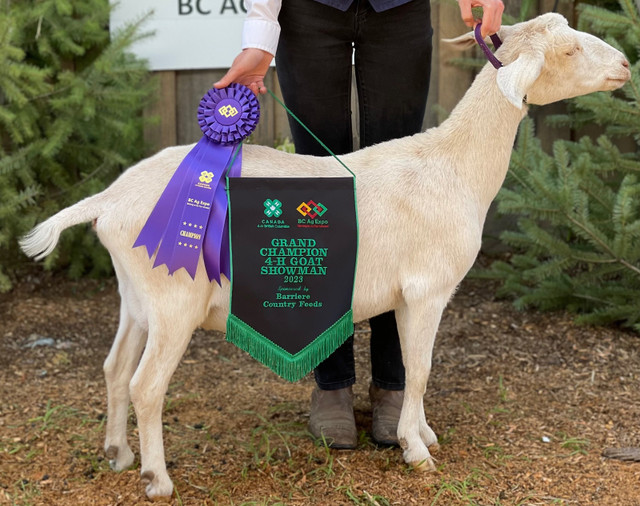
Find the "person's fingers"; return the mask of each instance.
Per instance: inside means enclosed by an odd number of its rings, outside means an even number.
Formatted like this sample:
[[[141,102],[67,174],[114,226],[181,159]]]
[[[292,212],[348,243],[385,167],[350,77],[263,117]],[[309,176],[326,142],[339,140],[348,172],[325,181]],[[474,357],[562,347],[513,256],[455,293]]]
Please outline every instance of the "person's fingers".
[[[465,24],[470,27],[473,27],[475,21],[472,12],[471,0],[459,0],[459,6],[461,14],[461,17]]]
[[[240,82],[240,84],[244,84],[246,86],[256,95],[262,94],[266,94],[267,90],[262,79],[256,80],[255,77],[250,82],[246,83]]]
[[[496,33],[500,29],[504,4],[499,0],[482,0],[486,3],[483,6],[483,15],[481,32],[483,37]]]
[[[263,79],[269,68],[273,55],[267,52],[257,49],[249,48],[242,51],[235,59],[227,73],[219,80],[214,85],[215,88],[222,88],[227,86],[234,82],[247,86],[255,95],[267,93],[265,88]]]
[[[213,86],[218,89],[226,87],[235,82],[242,84],[248,87],[255,95],[267,93],[267,89],[262,80],[256,81],[255,77],[239,78],[229,78],[229,72],[213,85]]]
[[[229,85],[233,82],[238,82],[245,85],[249,85],[250,81],[247,75],[251,66],[250,57],[250,53],[243,51],[234,59],[230,68],[227,72],[218,82],[214,83],[214,87],[219,88],[225,87]]]
[[[255,94],[257,94],[257,85],[254,83],[247,83],[249,84],[244,84]],[[240,84],[242,84],[241,82]]]
[[[231,68],[227,72],[218,82],[214,83],[214,87],[218,88],[222,88],[228,86],[234,82],[239,82],[246,85],[248,83],[242,83],[243,76],[245,73],[244,66],[242,63],[240,58],[236,58],[232,64]]]
[[[458,0],[462,19],[468,27],[474,27],[480,20],[474,18],[472,10],[473,7],[482,7],[483,12],[481,33],[485,37],[498,31],[501,25],[502,15],[504,8],[503,0]]]
[[[219,80],[213,84],[214,88],[220,89],[229,86],[233,81],[233,76],[235,73],[234,69],[232,68]]]

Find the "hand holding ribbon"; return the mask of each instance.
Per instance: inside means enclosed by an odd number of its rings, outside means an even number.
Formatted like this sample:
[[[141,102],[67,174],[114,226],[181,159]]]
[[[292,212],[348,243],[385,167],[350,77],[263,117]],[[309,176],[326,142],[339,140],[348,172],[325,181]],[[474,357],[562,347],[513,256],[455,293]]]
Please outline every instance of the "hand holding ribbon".
[[[274,56],[268,52],[257,48],[246,48],[235,58],[230,69],[220,80],[214,83],[214,88],[223,88],[233,82],[236,82],[247,86],[255,95],[267,93],[267,89],[264,85],[264,78],[272,61]]]
[[[260,114],[259,104],[256,97],[246,86],[235,83],[224,89],[211,89],[203,96],[198,109],[198,121],[204,135],[181,163],[166,187],[133,246],[145,246],[150,258],[157,252],[154,267],[166,264],[171,275],[183,266],[194,279],[201,250],[209,280],[216,280],[220,285],[222,273],[230,279],[230,267],[228,233],[227,200],[225,186],[226,176],[239,177],[241,172],[242,142],[256,128]]]

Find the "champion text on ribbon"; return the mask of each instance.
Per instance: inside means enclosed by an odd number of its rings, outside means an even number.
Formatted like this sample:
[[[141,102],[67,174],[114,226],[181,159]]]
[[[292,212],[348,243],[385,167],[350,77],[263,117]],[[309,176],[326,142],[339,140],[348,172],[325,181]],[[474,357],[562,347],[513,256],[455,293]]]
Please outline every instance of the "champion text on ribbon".
[[[239,177],[241,172],[242,154],[242,141],[253,132],[259,120],[260,110],[257,98],[246,86],[235,83],[226,88],[209,90],[201,100],[197,113],[198,122],[204,135],[178,166],[132,247],[145,246],[150,259],[156,253],[153,268],[166,263],[169,275],[183,267],[194,279],[201,252],[209,279],[220,283],[221,273],[230,279],[230,266],[228,232],[227,200],[225,186],[225,176]]]

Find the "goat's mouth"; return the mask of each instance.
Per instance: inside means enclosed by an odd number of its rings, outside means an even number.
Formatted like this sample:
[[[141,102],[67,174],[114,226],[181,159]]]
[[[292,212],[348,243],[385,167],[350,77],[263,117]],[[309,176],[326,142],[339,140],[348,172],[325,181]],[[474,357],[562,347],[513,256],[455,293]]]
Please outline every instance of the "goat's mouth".
[[[607,89],[604,91],[610,90],[614,90],[620,88],[625,85],[628,81],[630,77],[621,77],[619,78],[607,77],[604,84]]]
[[[627,70],[626,72],[616,76],[611,76],[607,77],[605,81],[605,85],[610,86],[613,90],[622,87],[630,79],[631,75],[630,71]]]

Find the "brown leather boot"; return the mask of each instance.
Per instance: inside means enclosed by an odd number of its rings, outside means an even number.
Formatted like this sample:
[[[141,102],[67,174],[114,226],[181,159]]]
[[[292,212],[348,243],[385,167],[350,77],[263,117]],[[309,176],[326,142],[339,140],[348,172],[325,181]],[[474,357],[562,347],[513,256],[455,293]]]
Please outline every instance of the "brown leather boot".
[[[317,386],[312,393],[309,425],[309,429],[313,436],[320,439],[324,438],[329,448],[344,449],[354,449],[357,444],[357,433],[353,409],[353,396],[352,387],[335,390],[321,390]]]
[[[385,390],[371,384],[369,389],[369,393],[372,407],[372,438],[377,444],[387,446],[399,446],[397,431],[404,395],[404,390],[397,391]]]

